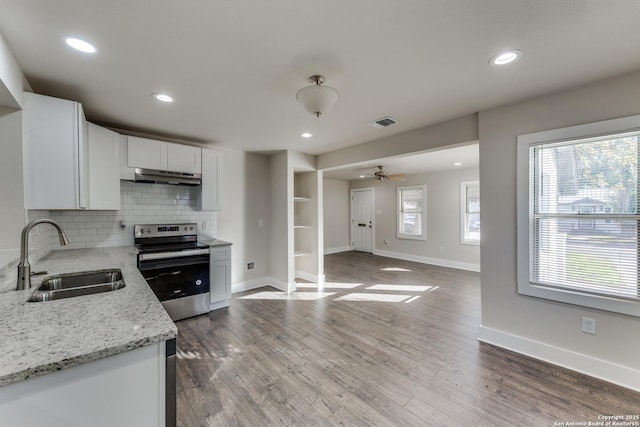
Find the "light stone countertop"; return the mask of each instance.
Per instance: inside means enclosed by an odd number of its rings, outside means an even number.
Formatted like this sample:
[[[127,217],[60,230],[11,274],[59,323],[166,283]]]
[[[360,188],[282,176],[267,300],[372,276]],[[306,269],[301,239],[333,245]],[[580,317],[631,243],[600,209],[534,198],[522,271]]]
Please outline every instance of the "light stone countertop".
[[[198,242],[201,243],[208,245],[211,247],[231,246],[233,244],[232,243],[221,240],[208,236],[204,235],[200,235],[199,237],[198,235]]]
[[[131,246],[97,249],[67,250],[54,251],[35,264],[35,271],[47,270],[48,275],[32,277],[32,289],[0,293],[0,387],[34,377],[114,355],[177,337],[177,328],[141,275],[136,266],[136,249]],[[37,286],[47,277],[54,274],[105,269],[121,268],[126,287],[115,291],[44,302],[26,302]]]

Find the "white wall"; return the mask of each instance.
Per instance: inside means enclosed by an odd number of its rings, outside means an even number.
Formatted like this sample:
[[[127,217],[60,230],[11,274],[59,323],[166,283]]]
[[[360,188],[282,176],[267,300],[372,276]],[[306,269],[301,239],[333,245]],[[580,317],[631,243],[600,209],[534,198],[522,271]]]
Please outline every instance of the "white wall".
[[[519,295],[516,290],[516,137],[522,134],[627,116],[640,114],[640,71],[522,102],[480,112],[480,175],[482,206],[482,239],[481,243],[482,287],[482,320],[481,339],[606,379],[640,389],[640,361],[639,318],[565,304]],[[582,315],[597,320],[597,335],[590,335],[580,332]]]
[[[349,250],[350,246],[350,242],[349,217],[350,213],[349,196],[349,182],[347,181],[325,178],[323,181],[324,185],[324,189],[323,193],[324,203],[323,209],[324,213],[324,253],[334,253]]]
[[[285,290],[295,286],[294,280],[293,251],[294,247],[293,224],[294,209],[293,204],[293,170],[288,159],[288,152],[284,151],[270,156],[270,185],[269,189],[270,199],[270,219],[269,230],[270,240],[269,244],[270,252],[270,276],[278,282],[273,284]]]
[[[355,180],[350,182],[350,188],[375,187],[375,230],[374,253],[438,265],[475,271],[479,271],[480,263],[480,248],[476,245],[461,244],[460,201],[460,181],[478,180],[479,169],[475,168],[410,175],[405,176],[406,181],[385,181],[374,185],[371,180]],[[426,240],[397,239],[397,186],[425,184],[427,188],[426,209],[427,219]],[[385,244],[386,239],[390,244]]]
[[[217,213],[217,238],[232,242],[232,284],[242,283],[270,275],[269,246],[270,208],[270,164],[269,157],[262,155],[233,150],[223,149],[223,159],[222,210]],[[255,270],[246,270],[247,262],[255,262]],[[259,225],[261,219],[263,226]]]
[[[0,106],[9,107],[13,109],[18,109],[22,108],[24,102],[23,91],[23,83],[25,83],[25,89],[30,89],[24,78],[23,74],[13,54],[9,49],[2,35],[0,33]]]

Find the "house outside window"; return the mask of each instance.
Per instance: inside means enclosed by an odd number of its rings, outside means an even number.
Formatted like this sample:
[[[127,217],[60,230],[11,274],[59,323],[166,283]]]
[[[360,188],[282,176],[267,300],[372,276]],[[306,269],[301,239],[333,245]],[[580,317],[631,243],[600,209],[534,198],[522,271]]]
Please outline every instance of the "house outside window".
[[[426,185],[414,185],[410,186],[397,186],[397,216],[398,220],[397,227],[397,238],[405,239],[426,240]]]
[[[626,118],[518,136],[518,292],[522,294],[621,313],[640,316],[640,294],[638,270],[640,222],[638,193],[639,181],[638,171],[640,152],[640,115]]]
[[[480,190],[479,181],[462,181],[460,184],[461,208],[461,244],[480,245]]]

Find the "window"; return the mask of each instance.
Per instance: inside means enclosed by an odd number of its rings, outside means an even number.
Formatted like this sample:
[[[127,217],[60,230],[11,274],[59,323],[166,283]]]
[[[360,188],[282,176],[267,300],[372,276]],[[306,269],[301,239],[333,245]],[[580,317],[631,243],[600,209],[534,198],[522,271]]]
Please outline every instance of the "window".
[[[638,193],[639,181],[638,171],[640,150],[640,116],[626,118],[519,136],[518,141],[518,292],[523,294],[622,313],[640,316],[640,295],[638,265],[639,250],[640,216]]]
[[[398,203],[398,216],[397,237],[407,239],[426,240],[426,185],[415,185],[413,186],[401,186],[397,187]]]
[[[480,241],[480,190],[479,181],[464,181],[460,183],[461,209],[461,244],[479,245]]]

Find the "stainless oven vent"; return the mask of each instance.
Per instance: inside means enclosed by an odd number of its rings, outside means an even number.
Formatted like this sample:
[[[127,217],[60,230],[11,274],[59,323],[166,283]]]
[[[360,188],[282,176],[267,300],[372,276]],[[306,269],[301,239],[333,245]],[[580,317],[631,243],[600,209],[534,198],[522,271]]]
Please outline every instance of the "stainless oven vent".
[[[148,169],[136,168],[134,170],[134,182],[180,185],[197,186],[201,184],[201,175],[188,173],[166,171],[152,170]]]

